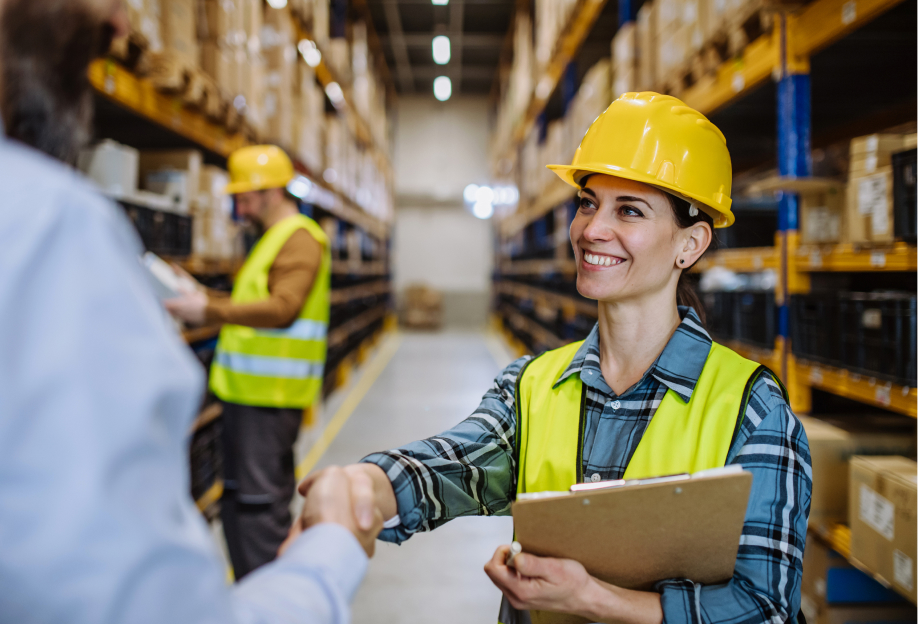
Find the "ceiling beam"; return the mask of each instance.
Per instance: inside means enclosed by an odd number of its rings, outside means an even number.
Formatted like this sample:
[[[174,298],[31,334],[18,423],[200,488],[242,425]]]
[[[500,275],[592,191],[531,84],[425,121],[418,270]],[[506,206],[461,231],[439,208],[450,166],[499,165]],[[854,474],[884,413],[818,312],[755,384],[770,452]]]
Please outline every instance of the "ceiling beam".
[[[462,36],[462,45],[467,48],[492,48],[496,49],[502,47],[505,36],[504,34],[476,33],[464,33]],[[409,48],[417,48],[430,47],[435,33],[406,33],[401,36]],[[389,45],[390,41],[390,36],[381,36],[380,39],[383,45]],[[448,33],[453,39],[453,27],[451,18]],[[449,6],[453,6],[454,2],[451,2]],[[455,2],[457,6],[461,3]]]
[[[414,91],[414,79],[407,48],[405,43],[399,11],[397,3],[386,2],[384,8],[389,34],[388,38],[396,63],[396,67],[403,92],[409,93]]]
[[[467,65],[462,68],[462,75],[472,80],[491,80],[496,69],[493,65]],[[438,76],[444,75],[444,67],[440,65],[432,64],[426,65],[414,65],[412,71],[415,78],[423,80],[432,80]],[[458,88],[454,85],[454,91]]]

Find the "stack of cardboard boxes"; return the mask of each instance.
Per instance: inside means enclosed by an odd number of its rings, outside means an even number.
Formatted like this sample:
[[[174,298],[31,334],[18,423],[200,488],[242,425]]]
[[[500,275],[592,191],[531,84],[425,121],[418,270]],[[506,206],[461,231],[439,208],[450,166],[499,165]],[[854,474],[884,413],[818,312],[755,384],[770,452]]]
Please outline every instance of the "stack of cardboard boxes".
[[[853,139],[850,146],[849,159],[849,179],[846,216],[847,242],[857,243],[876,242],[891,242],[894,237],[892,154],[916,147],[916,138],[914,134],[875,134]]]
[[[637,24],[632,21],[621,26],[612,40],[612,99],[616,99],[622,94],[636,90],[638,82],[638,62],[636,51]]]
[[[851,621],[868,623],[915,621],[915,608],[904,599],[915,600],[916,477],[918,465],[904,455],[913,456],[915,451],[914,423],[895,416],[840,416],[826,420],[802,417],[810,448],[813,486],[809,522],[817,534],[829,535],[836,524],[848,524],[851,530],[850,558],[856,563],[857,568],[813,535],[808,538],[804,563],[803,609],[808,621],[818,624],[833,624]]]
[[[405,288],[404,295],[403,316],[402,321],[405,326],[420,329],[436,329],[442,325],[443,309],[443,294],[425,285],[413,285]]]
[[[266,6],[264,16],[264,24],[260,38],[267,71],[263,104],[265,132],[263,138],[265,142],[292,148],[294,136],[295,97],[299,89],[298,81],[301,75],[297,70],[298,55],[292,18],[288,8],[276,9]]]

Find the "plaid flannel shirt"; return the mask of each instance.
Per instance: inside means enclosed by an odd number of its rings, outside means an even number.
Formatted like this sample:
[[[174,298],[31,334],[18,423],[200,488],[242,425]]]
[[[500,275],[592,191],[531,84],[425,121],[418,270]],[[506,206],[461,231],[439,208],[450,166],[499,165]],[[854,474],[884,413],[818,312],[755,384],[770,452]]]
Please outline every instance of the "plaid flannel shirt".
[[[799,612],[802,564],[812,484],[810,453],[801,423],[790,410],[775,379],[765,374],[754,385],[741,429],[727,456],[726,464],[740,464],[754,476],[733,579],[724,584],[703,586],[685,578],[659,582],[665,623],[736,623],[786,622]],[[513,452],[516,429],[515,394],[517,375],[530,356],[524,356],[503,369],[472,415],[443,434],[391,451],[373,454],[362,460],[378,464],[389,476],[397,499],[398,516],[388,523],[380,539],[400,543],[416,532],[434,529],[456,517],[472,515],[508,515],[516,492],[517,469]],[[659,357],[638,382],[618,397],[604,381],[600,367],[598,326],[591,331],[558,383],[577,373],[588,388],[582,458],[584,479],[621,479],[653,415],[668,389],[688,402],[703,367],[712,342],[693,309],[680,307],[682,322]]]

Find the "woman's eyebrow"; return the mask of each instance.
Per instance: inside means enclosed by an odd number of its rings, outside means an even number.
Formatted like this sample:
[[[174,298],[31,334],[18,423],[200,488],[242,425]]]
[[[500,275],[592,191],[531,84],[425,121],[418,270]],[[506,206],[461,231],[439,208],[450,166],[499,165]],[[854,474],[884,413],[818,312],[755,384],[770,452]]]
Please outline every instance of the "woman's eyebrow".
[[[597,197],[596,193],[592,190],[588,188],[582,188],[580,192],[581,196],[585,193],[589,194],[590,195],[594,198],[598,198]]]
[[[653,208],[647,201],[641,198],[632,196],[618,196],[617,199],[618,202],[641,202],[648,206],[652,211]]]

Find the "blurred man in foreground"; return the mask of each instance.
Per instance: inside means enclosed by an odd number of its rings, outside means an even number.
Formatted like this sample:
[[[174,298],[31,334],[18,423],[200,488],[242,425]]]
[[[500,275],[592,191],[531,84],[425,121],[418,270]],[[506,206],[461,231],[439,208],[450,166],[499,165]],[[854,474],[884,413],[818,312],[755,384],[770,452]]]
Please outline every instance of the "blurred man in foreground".
[[[302,622],[347,623],[349,603],[363,575],[382,521],[368,510],[353,509],[352,499],[371,484],[349,483],[338,470],[313,488],[280,558],[234,586],[226,585],[224,566],[204,522],[188,494],[187,435],[204,389],[204,373],[167,322],[137,259],[142,247],[125,216],[70,168],[16,141],[0,139],[0,520],[0,622],[85,623]],[[87,64],[107,39],[125,29],[123,9],[117,0],[0,0],[0,60],[3,64],[2,116],[11,137],[69,161],[89,135]]]

